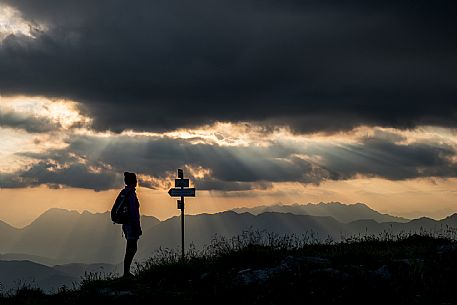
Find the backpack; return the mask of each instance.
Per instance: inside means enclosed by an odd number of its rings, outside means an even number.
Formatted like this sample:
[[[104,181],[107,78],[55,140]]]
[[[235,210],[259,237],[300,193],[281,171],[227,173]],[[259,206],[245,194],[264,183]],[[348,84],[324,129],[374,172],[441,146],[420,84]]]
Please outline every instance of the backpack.
[[[111,219],[113,223],[120,224],[125,224],[129,222],[129,210],[128,193],[123,190],[119,194],[116,199],[111,210]]]

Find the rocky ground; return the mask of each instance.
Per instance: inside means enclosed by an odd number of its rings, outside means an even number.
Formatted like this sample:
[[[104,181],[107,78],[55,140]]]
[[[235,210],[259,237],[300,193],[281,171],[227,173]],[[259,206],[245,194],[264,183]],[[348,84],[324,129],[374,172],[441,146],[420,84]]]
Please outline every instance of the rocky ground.
[[[181,262],[173,252],[163,253],[138,267],[135,278],[131,280],[112,279],[99,279],[99,275],[88,275],[78,290],[63,289],[55,295],[45,295],[38,290],[25,288],[0,299],[0,304],[168,304],[218,303],[225,304],[457,304],[457,244],[449,239],[415,235],[397,239],[364,238],[337,244],[314,244],[291,247],[290,244],[246,242],[237,245],[225,242],[214,243],[209,252],[190,255],[186,262]]]

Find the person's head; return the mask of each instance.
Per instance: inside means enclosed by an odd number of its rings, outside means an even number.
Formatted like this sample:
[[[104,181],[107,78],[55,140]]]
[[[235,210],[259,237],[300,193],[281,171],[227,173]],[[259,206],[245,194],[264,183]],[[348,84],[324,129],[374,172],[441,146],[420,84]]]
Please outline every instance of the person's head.
[[[125,172],[124,173],[124,181],[127,186],[136,187],[137,185],[137,180],[136,175],[135,173]]]

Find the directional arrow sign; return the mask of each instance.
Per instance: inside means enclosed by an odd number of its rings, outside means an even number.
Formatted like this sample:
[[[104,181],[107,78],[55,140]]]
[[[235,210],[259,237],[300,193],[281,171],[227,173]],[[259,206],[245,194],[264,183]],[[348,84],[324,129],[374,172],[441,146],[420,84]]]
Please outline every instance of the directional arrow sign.
[[[189,187],[189,179],[175,179],[175,187]]]
[[[168,193],[172,197],[195,197],[195,188],[188,188],[184,189],[178,188],[171,188]]]

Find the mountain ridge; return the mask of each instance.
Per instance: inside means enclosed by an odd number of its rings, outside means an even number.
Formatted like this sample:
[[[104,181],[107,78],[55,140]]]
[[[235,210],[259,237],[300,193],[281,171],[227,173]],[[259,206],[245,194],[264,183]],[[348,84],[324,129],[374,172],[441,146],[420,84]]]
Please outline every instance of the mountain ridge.
[[[274,212],[274,210],[270,210],[278,207],[287,209],[291,208],[310,207],[320,208],[325,207],[332,207],[336,206],[342,208],[356,209],[361,207],[367,211],[375,212],[377,215],[386,216],[388,220],[381,221],[374,219],[379,222],[407,222],[413,219],[410,219],[385,213],[382,213],[371,208],[367,205],[363,203],[346,204],[338,202],[321,202],[316,204],[314,203],[300,204],[296,203],[292,204],[286,204],[262,205],[251,207],[241,207],[215,213],[202,213],[190,215],[188,216],[205,215],[212,215],[229,211],[233,211],[236,213],[240,213],[247,212],[256,215],[262,212]],[[60,213],[64,215],[67,211],[76,216],[89,215],[105,215],[109,214],[109,211],[101,212],[92,212],[85,210],[81,212],[74,210],[69,210],[61,208],[50,208],[42,213],[30,223],[23,227],[16,227],[3,220],[0,220],[0,230],[4,228],[18,230],[22,230],[28,227],[40,218],[46,217],[46,216]],[[162,222],[178,216],[173,216],[164,220],[160,220],[154,216],[150,215],[142,215],[142,217],[153,219],[155,221]],[[331,216],[333,215],[295,213],[292,211],[285,211],[285,213],[290,213],[298,215],[323,216]],[[429,218],[437,221],[455,217],[457,220],[457,212],[442,219],[437,219]],[[344,223],[349,223],[354,220],[344,221],[336,216],[332,216],[337,220]],[[372,219],[369,214],[368,216],[357,218],[353,220]],[[326,214],[331,214],[330,211]]]
[[[121,226],[112,224],[108,213],[80,213],[62,210],[49,212],[26,229],[17,231],[20,235],[9,245],[0,243],[0,259],[11,261],[30,261],[56,269],[59,273],[52,273],[52,277],[40,279],[46,289],[59,282],[67,285],[85,270],[99,271],[102,265],[105,271],[112,265],[119,265],[122,261],[125,248],[125,240],[121,235]],[[339,241],[367,235],[372,236],[394,236],[398,235],[433,232],[453,232],[448,228],[453,228],[457,233],[457,213],[438,221],[424,217],[404,223],[392,222],[380,223],[372,219],[362,219],[347,223],[343,223],[330,216],[299,215],[290,213],[266,212],[256,215],[247,212],[239,213],[230,210],[214,214],[187,215],[185,220],[186,236],[186,250],[193,244],[196,250],[211,249],[213,240],[224,240],[231,244],[231,237],[263,234],[265,238],[289,236],[291,241],[324,242],[328,240]],[[143,235],[140,239],[136,259],[140,262],[154,256],[157,250],[162,249],[179,252],[181,237],[180,216],[175,216],[161,222],[143,215]],[[24,269],[30,266],[32,275],[37,273],[36,265],[25,263]],[[7,263],[2,263],[0,272],[5,274]],[[12,270],[8,269],[10,275],[17,276]],[[52,214],[62,219],[52,219]],[[56,228],[53,224],[58,224],[63,227]]]
[[[121,226],[112,224],[109,213],[81,213],[59,209],[52,209],[28,226],[21,229],[12,230],[10,235],[0,229],[0,252],[5,259],[27,259],[48,265],[74,263],[104,263],[117,264],[122,261],[125,247],[125,240],[122,236]],[[457,227],[457,213],[439,221],[428,218],[422,218],[403,223],[399,222],[381,222],[371,219],[360,219],[347,223],[340,222],[331,216],[319,216],[274,212],[266,212],[256,215],[248,212],[240,213],[230,210],[214,214],[187,215],[185,223],[186,237],[186,248],[191,243],[198,247],[207,246],[215,236],[224,236],[228,238],[249,230],[268,232],[277,234],[310,235],[320,240],[330,237],[336,240],[358,234],[380,234],[384,232],[398,233],[403,232],[412,232],[425,229],[430,231],[443,230],[446,226]],[[175,216],[163,221],[147,216],[142,216],[143,237],[140,237],[138,259],[145,259],[151,256],[153,252],[160,248],[177,249],[180,245],[181,238],[180,217]]]
[[[101,276],[105,276],[118,275],[121,269],[121,265],[103,264],[69,264],[49,266],[28,260],[0,260],[0,281],[3,291],[14,290],[19,288],[23,285],[33,287],[37,287],[48,293],[53,293],[63,286],[71,287],[80,283],[82,279],[91,274],[97,274]]]
[[[20,287],[22,285],[36,286],[48,292],[55,290],[59,287],[64,285],[71,288],[73,282],[77,280],[77,278],[71,276],[47,266],[30,261],[24,260],[22,261],[0,261],[0,280],[5,290],[13,290]],[[58,287],[55,286],[58,282]]]
[[[299,204],[297,203],[289,205],[283,204],[267,205],[263,205],[250,208],[247,207],[231,209],[236,212],[249,212],[253,214],[259,214],[263,212],[290,212],[294,214],[317,216],[332,216],[337,220],[344,223],[350,223],[351,221],[363,219],[373,219],[379,222],[406,222],[410,220],[405,218],[387,214],[383,214],[371,208],[367,205],[363,203],[345,204],[338,202],[321,202],[317,204],[310,203],[304,204]]]

